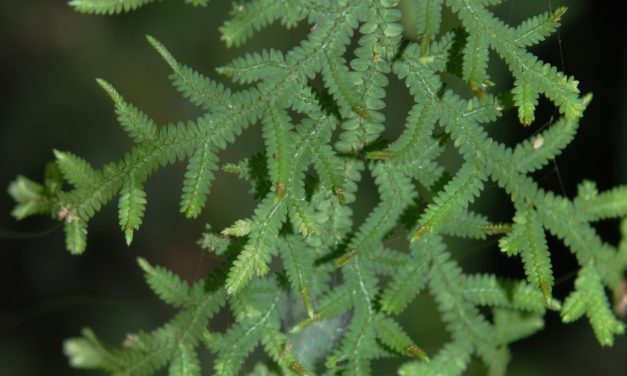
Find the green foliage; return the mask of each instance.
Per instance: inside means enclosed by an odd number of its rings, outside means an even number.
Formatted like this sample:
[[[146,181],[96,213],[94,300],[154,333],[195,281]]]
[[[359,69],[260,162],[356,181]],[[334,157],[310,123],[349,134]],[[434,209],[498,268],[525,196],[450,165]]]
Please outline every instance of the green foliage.
[[[135,144],[120,160],[98,169],[69,152],[53,151],[56,161],[48,167],[41,185],[21,175],[8,188],[17,204],[12,214],[18,219],[45,213],[64,223],[68,250],[77,255],[87,248],[87,225],[106,203],[119,195],[119,222],[128,245],[141,224],[148,200],[142,186],[159,167],[187,160],[180,204],[181,213],[192,219],[202,215],[215,173],[220,167],[219,152],[236,141],[244,129],[260,123],[265,151],[221,168],[250,183],[253,196],[260,201],[252,214],[217,233],[208,227],[199,244],[223,258],[222,267],[191,285],[166,269],[139,259],[148,284],[160,299],[179,310],[169,322],[156,329],[129,335],[120,349],[103,344],[89,328],[80,337],[67,340],[64,349],[73,367],[102,370],[114,374],[151,374],[167,367],[170,375],[198,375],[209,372],[199,359],[200,345],[212,352],[214,374],[236,375],[258,346],[263,350],[253,374],[371,374],[378,358],[396,358],[401,375],[460,375],[467,367],[473,354],[479,356],[491,375],[504,375],[510,356],[508,345],[541,330],[546,309],[559,311],[565,323],[586,315],[600,344],[609,346],[624,327],[611,310],[605,289],[619,291],[627,264],[626,241],[617,248],[601,240],[591,222],[627,216],[627,187],[619,187],[600,193],[591,181],[582,183],[574,200],[542,189],[530,174],[549,164],[574,138],[590,96],[580,96],[576,82],[526,50],[556,31],[565,7],[531,18],[513,28],[497,18],[488,7],[501,1],[471,0],[414,0],[418,28],[403,31],[398,0],[256,0],[235,3],[230,18],[219,29],[227,46],[240,46],[261,29],[277,21],[289,28],[306,22],[311,31],[305,40],[287,52],[264,50],[240,57],[216,71],[241,86],[233,90],[178,62],[162,43],[149,36],[148,41],[171,68],[172,86],[203,112],[193,121],[159,125],[127,101],[105,80],[97,81],[113,101],[119,123]],[[497,236],[500,251],[520,258],[527,280],[509,280],[497,274],[466,274],[450,237],[481,239]],[[398,319],[424,290],[432,296],[451,340],[429,357],[418,345],[425,338],[412,338]],[[493,139],[487,126],[507,111],[516,111],[521,124],[533,127],[540,94],[546,97],[563,116],[543,130],[511,148]],[[562,303],[552,295],[555,282],[547,233],[561,240],[576,258],[580,268],[574,289]],[[384,140],[386,87],[393,75],[405,83],[414,101],[399,138]],[[489,183],[506,191],[515,209],[508,223],[493,222],[472,204]],[[362,223],[354,223],[353,209],[359,182],[366,173],[374,178],[380,199]],[[80,12],[106,14],[134,10],[151,0],[74,0],[69,3]],[[489,70],[490,51],[495,51],[511,71],[515,84],[504,92],[495,92]],[[446,167],[441,156],[454,149],[463,160],[457,168]],[[225,327],[214,327],[213,318],[227,308],[235,320]],[[462,25],[450,30],[442,15],[450,10]],[[407,240],[394,247],[387,243],[392,233]],[[185,1],[194,5],[207,5],[207,0]],[[463,83],[467,90],[454,91]]]

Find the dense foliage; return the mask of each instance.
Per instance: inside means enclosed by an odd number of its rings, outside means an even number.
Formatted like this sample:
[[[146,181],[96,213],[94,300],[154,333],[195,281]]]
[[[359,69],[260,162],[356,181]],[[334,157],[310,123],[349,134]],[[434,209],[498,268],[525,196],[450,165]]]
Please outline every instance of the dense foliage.
[[[370,374],[374,360],[401,355],[409,357],[399,371],[403,375],[454,375],[463,373],[473,355],[480,357],[492,375],[504,375],[509,358],[508,344],[542,329],[545,311],[559,311],[564,323],[587,317],[601,345],[610,346],[625,326],[612,312],[605,289],[620,292],[627,263],[627,242],[613,248],[598,236],[592,222],[627,215],[627,186],[600,193],[592,182],[583,182],[574,200],[542,189],[531,175],[549,163],[572,141],[590,97],[580,95],[576,82],[526,50],[555,32],[566,9],[559,8],[510,27],[489,11],[499,0],[412,0],[418,22],[412,39],[404,39],[398,0],[254,0],[233,5],[232,17],[219,28],[227,46],[240,46],[258,30],[277,21],[289,28],[306,21],[310,28],[309,36],[290,51],[265,50],[240,57],[217,71],[244,89],[231,90],[176,60],[163,44],[149,36],[148,41],[171,68],[173,86],[204,112],[196,121],[159,126],[102,79],[97,81],[113,101],[120,124],[136,144],[118,161],[97,169],[73,153],[57,151],[40,184],[20,175],[8,189],[17,202],[13,215],[18,218],[45,213],[64,223],[68,251],[78,255],[86,250],[88,221],[108,202],[119,196],[119,224],[129,245],[141,224],[148,198],[142,186],[155,170],[178,161],[187,161],[179,209],[188,219],[201,215],[216,171],[221,168],[249,182],[259,203],[253,214],[216,233],[209,228],[200,241],[203,248],[224,258],[220,268],[191,286],[167,269],[138,260],[149,285],[164,302],[181,310],[172,320],[151,332],[129,335],[120,349],[103,345],[89,328],[64,344],[73,367],[101,369],[115,374],[149,374],[168,366],[171,375],[196,375],[202,372],[196,351],[203,345],[214,354],[213,372],[223,375],[238,374],[247,356],[260,344],[268,357],[254,368],[254,374]],[[451,237],[478,239],[497,237],[500,251],[521,260],[527,280],[510,280],[497,275],[465,273],[453,255]],[[433,296],[451,340],[430,358],[419,346],[421,338],[411,338],[396,319],[424,289]],[[521,123],[507,126],[533,126],[540,94],[554,104],[562,118],[512,148],[492,138],[487,125],[513,110]],[[546,233],[561,239],[575,256],[580,267],[573,291],[561,302],[553,296],[554,279]],[[384,140],[386,87],[393,75],[404,81],[414,101],[399,138]],[[495,223],[471,206],[490,181],[510,196],[516,212],[508,223]],[[258,123],[262,128],[265,151],[237,163],[220,164],[219,152],[235,141],[245,128]],[[364,174],[373,176],[381,199],[363,223],[355,224],[351,207]],[[69,3],[81,12],[107,14],[136,9],[152,0],[73,0]],[[511,89],[496,93],[487,68],[491,49],[507,64],[515,81]],[[225,331],[209,327],[210,320],[226,306],[236,319]],[[440,159],[446,148],[455,148],[462,160],[456,171],[447,171]],[[406,249],[392,249],[384,241],[398,231],[406,234]],[[442,13],[456,14],[460,27],[442,31]],[[209,0],[185,0],[194,5],[206,6]]]

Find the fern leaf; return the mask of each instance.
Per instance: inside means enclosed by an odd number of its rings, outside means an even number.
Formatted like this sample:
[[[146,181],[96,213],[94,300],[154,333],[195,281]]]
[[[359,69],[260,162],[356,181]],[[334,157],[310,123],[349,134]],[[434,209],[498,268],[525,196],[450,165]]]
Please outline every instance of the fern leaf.
[[[138,258],[138,264],[144,272],[146,281],[153,291],[166,303],[175,307],[180,308],[194,303],[192,292],[188,284],[182,280],[176,275],[170,271],[159,266],[153,267],[144,258]]]
[[[68,152],[62,152],[54,149],[54,154],[56,159],[56,163],[64,178],[67,181],[78,188],[85,187],[94,184],[100,180],[100,175],[91,166],[88,162],[83,159]]]
[[[313,255],[303,242],[292,236],[285,239],[282,246],[280,246],[283,263],[289,280],[292,287],[293,291],[301,295],[307,314],[311,319],[314,315],[314,310],[309,288],[313,266]]]
[[[516,164],[517,170],[522,173],[528,173],[539,169],[544,166],[556,157],[573,139],[579,127],[576,119],[572,119],[562,118],[545,131],[527,140],[516,147],[513,154],[513,158]]]
[[[262,80],[271,80],[290,68],[286,63],[282,52],[272,49],[268,50],[263,50],[259,53],[248,54],[243,57],[236,59],[224,67],[217,68],[217,72],[230,78],[235,82],[246,84]]]
[[[603,346],[611,346],[614,340],[614,336],[620,334],[624,333],[625,328],[624,324],[615,317],[610,308],[605,291],[600,278],[593,265],[586,265],[581,270],[575,284],[575,291],[569,295],[564,304],[562,311],[562,318],[564,322],[573,322],[585,313],[588,317],[598,340]]]
[[[575,202],[575,206],[578,213],[584,213],[587,220],[594,221],[612,218],[618,218],[627,216],[627,187],[623,186],[619,186],[610,190],[589,196],[590,197],[579,195]]]
[[[528,19],[515,29],[512,36],[515,43],[521,47],[530,47],[542,41],[554,32],[560,25],[561,17],[566,13],[567,7],[559,7],[554,10]]]
[[[237,375],[239,370],[243,365],[243,361],[260,341],[263,334],[264,328],[278,327],[278,310],[276,309],[280,298],[280,294],[275,294],[273,298],[266,301],[264,312],[253,319],[245,321],[241,321],[231,327],[222,337],[218,343],[214,344],[212,350],[218,353],[214,365],[215,373],[221,375]]]
[[[539,314],[533,314],[531,315],[514,311],[502,309],[498,309],[494,311],[494,319],[495,329],[500,340],[504,343],[509,343],[528,337],[544,327],[544,321]]]
[[[420,375],[431,376],[437,376],[442,375],[453,376],[462,375],[470,362],[470,358],[473,350],[472,345],[468,340],[459,339],[449,343],[441,350],[437,354],[429,363],[422,363],[414,362],[408,363],[402,366],[399,371],[399,375],[404,376]]]
[[[463,72],[462,70],[463,79],[469,83],[471,90],[483,92],[485,88],[486,83],[489,79],[487,72],[488,58],[488,42],[485,36],[480,32],[474,32],[468,36],[464,50]]]
[[[425,258],[422,248],[428,246],[427,242],[422,242],[412,243],[413,256],[409,267],[399,268],[388,285],[383,291],[381,295],[381,310],[388,313],[394,314],[398,314],[404,311],[409,304],[420,292],[426,285],[428,281],[428,264]]]
[[[11,182],[8,188],[8,193],[16,203],[11,215],[18,220],[20,220],[33,215],[46,213],[50,211],[50,205],[45,196],[44,188],[45,187],[25,177],[20,175],[15,180]]]
[[[75,218],[74,219],[68,220],[64,223],[64,229],[66,241],[66,247],[70,252],[71,254],[76,255],[82,254],[86,248],[87,228],[85,223],[82,219]]]
[[[521,88],[524,107],[522,111],[521,121],[526,124],[533,120],[530,115],[530,110],[537,93],[543,93],[559,107],[560,112],[571,118],[576,118],[582,116],[583,104],[578,95],[577,82],[557,71],[555,67],[540,61],[533,55],[519,47],[515,47],[508,43],[509,38],[502,38],[501,36],[511,34],[511,30],[480,4],[465,0],[450,0],[449,2],[454,12],[458,14],[466,29],[473,33],[481,28],[489,39],[489,43],[506,62],[518,81],[517,86]]]
[[[119,122],[132,139],[136,142],[152,139],[156,136],[157,132],[156,124],[146,115],[138,109],[127,103],[119,93],[107,82],[101,79],[97,79],[98,83],[105,92],[110,96],[114,103]]]
[[[429,358],[425,352],[413,343],[409,336],[405,333],[399,324],[391,318],[381,317],[375,321],[375,328],[378,338],[380,338],[382,342],[399,353],[412,356],[422,361],[428,362]]]
[[[200,362],[195,350],[189,346],[181,344],[169,368],[169,376],[201,376],[201,371]]]
[[[535,212],[531,208],[523,211],[514,219],[516,223],[514,226],[519,225],[524,227],[523,233],[525,245],[521,252],[521,256],[524,264],[526,274],[529,282],[539,288],[548,300],[550,297],[554,281],[549,252],[541,222]]]
[[[125,237],[127,245],[131,244],[133,237],[134,231],[138,229],[141,224],[146,204],[146,195],[143,189],[136,184],[133,180],[129,180],[122,189],[119,202],[119,222]]]
[[[421,55],[426,56],[429,52],[428,50],[434,37],[439,32],[441,21],[442,0],[422,0],[416,2],[417,10],[417,20],[418,34],[421,39]]]
[[[160,55],[172,69],[173,73],[170,78],[175,88],[186,98],[195,105],[207,110],[216,111],[216,105],[227,108],[230,104],[231,95],[230,91],[214,81],[192,69],[179,63],[166,48],[163,44],[149,34],[146,38],[151,45]]]
[[[156,1],[154,0],[72,0],[68,3],[76,10],[83,13],[98,14],[114,14],[124,12],[132,11],[147,4]]]
[[[206,197],[209,192],[212,180],[214,179],[214,172],[218,167],[217,162],[217,157],[213,150],[214,146],[207,140],[203,144],[199,145],[198,149],[194,152],[189,160],[187,170],[185,173],[183,192],[181,199],[180,211],[185,214],[188,218],[195,218],[201,213],[206,201]]]
[[[275,108],[271,108],[268,115],[264,120],[263,135],[266,142],[267,152],[267,163],[271,179],[274,185],[273,189],[278,198],[282,198],[286,193],[287,184],[290,176],[290,165],[289,156],[293,155],[293,132],[291,131],[292,125],[286,113]]]
[[[284,201],[275,201],[274,197],[268,196],[258,207],[253,218],[253,227],[250,234],[248,242],[233,264],[229,272],[226,284],[228,293],[233,294],[237,292],[247,285],[254,276],[264,276],[269,270],[268,264],[272,255],[276,253],[276,247],[277,237],[280,227],[286,218],[287,208]]]
[[[518,107],[518,116],[521,123],[526,126],[531,125],[535,119],[535,109],[538,104],[539,93],[532,83],[530,77],[523,76],[515,82],[515,86],[512,90],[513,97],[515,105]]]
[[[457,174],[434,199],[432,204],[428,206],[425,212],[421,215],[418,228],[414,233],[412,240],[415,241],[419,239],[427,233],[439,231],[445,224],[459,212],[463,211],[474,199],[479,193],[483,187],[484,175],[478,168],[470,164],[464,164]]]
[[[545,311],[545,298],[540,290],[525,283],[498,279],[494,276],[488,275],[474,275],[468,277],[466,282],[463,285],[463,292],[465,299],[477,305],[500,307],[533,312],[539,312],[541,313]],[[558,303],[554,302],[555,306]]]
[[[298,7],[298,3],[292,0],[254,0],[248,3],[235,4],[231,12],[232,18],[226,22],[219,28],[222,35],[221,39],[226,42],[227,47],[233,46],[238,47],[252,36],[254,32],[259,30],[274,22],[283,12],[291,10],[290,8]],[[290,19],[290,24],[297,20]]]

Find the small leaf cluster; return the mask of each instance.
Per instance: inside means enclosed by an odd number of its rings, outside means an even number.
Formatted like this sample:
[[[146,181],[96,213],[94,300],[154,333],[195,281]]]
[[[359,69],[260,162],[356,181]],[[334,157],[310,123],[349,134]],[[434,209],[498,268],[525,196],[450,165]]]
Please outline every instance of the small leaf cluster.
[[[586,316],[600,344],[609,347],[625,327],[610,307],[606,289],[616,291],[617,312],[625,311],[623,273],[627,266],[627,242],[614,246],[602,240],[593,226],[596,221],[627,216],[627,187],[599,192],[592,182],[584,181],[574,199],[543,189],[531,175],[553,161],[574,139],[590,96],[580,94],[576,81],[528,51],[555,31],[566,8],[557,8],[512,27],[496,17],[491,9],[499,0],[410,0],[414,7],[400,8],[397,0],[253,0],[235,3],[230,18],[219,29],[226,46],[240,46],[262,28],[279,21],[286,29],[307,22],[311,33],[290,51],[264,50],[243,56],[216,70],[241,86],[232,90],[180,62],[153,36],[147,40],[170,67],[173,87],[203,112],[196,120],[160,126],[103,80],[97,82],[112,99],[118,121],[135,144],[121,159],[98,169],[70,152],[55,151],[55,162],[47,168],[43,184],[19,176],[8,189],[18,204],[13,213],[17,218],[46,213],[64,223],[68,249],[76,255],[86,251],[88,222],[108,202],[118,197],[119,223],[128,245],[142,222],[148,200],[143,185],[157,169],[182,160],[187,166],[181,190],[180,213],[191,219],[201,216],[217,170],[221,168],[219,153],[250,126],[261,126],[264,152],[221,167],[248,182],[259,203],[251,215],[216,233],[209,228],[200,242],[205,249],[224,258],[221,268],[191,286],[172,272],[139,259],[148,284],[163,301],[180,312],[160,328],[130,335],[120,349],[103,344],[89,328],[64,344],[72,367],[100,369],[115,374],[151,374],[167,366],[171,375],[200,375],[202,369],[197,352],[203,347],[213,354],[213,373],[223,375],[238,374],[249,355],[260,345],[267,357],[254,367],[253,374],[324,374],[369,375],[379,358],[401,358],[401,375],[461,375],[474,355],[482,360],[491,375],[504,375],[511,356],[507,346],[542,329],[546,311],[557,312],[566,324]],[[464,272],[451,238],[497,239],[499,251],[520,261],[526,279],[514,281],[495,274]],[[398,319],[422,292],[432,295],[451,340],[429,357],[419,345],[425,338],[411,338]],[[510,126],[534,126],[537,103],[542,94],[554,105],[561,118],[512,147],[491,137],[488,125],[513,110],[521,123]],[[413,102],[400,135],[395,140],[384,140],[386,87],[394,76],[407,86]],[[558,239],[575,255],[579,268],[573,290],[562,300],[554,296],[555,283],[548,234]],[[506,223],[491,220],[473,205],[488,184],[500,187],[509,197],[515,211]],[[80,12],[106,14],[134,10],[152,0],[74,0],[69,3]],[[362,223],[355,223],[353,209],[360,183],[366,173],[374,178],[380,200]],[[491,51],[506,63],[514,82],[505,92],[495,92],[488,67]],[[455,149],[462,159],[459,168],[447,169],[442,159],[446,149]],[[229,327],[219,329],[209,321],[225,309],[236,319]],[[403,30],[401,9],[414,9],[418,30]],[[441,19],[445,10],[454,13],[461,26],[447,31]],[[387,241],[392,233],[403,233],[404,246],[391,247]],[[449,82],[462,83],[466,91],[455,89]],[[185,1],[203,7],[209,1]]]

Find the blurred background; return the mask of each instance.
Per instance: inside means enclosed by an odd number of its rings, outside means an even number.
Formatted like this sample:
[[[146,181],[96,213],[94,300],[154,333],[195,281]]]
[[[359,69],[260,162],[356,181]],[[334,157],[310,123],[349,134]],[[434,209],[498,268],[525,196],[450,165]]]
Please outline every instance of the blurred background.
[[[221,81],[213,69],[246,52],[272,47],[286,51],[306,35],[308,28],[304,24],[289,33],[278,25],[266,29],[241,48],[226,49],[219,37],[218,27],[230,11],[231,2],[214,0],[207,8],[193,8],[173,0],[158,3],[131,14],[112,17],[85,16],[72,11],[63,0],[4,0],[0,1],[0,186],[5,188],[18,173],[39,181],[46,162],[52,159],[52,148],[72,151],[98,166],[116,159],[132,145],[116,122],[111,103],[93,80],[98,76],[111,82],[125,98],[153,117],[160,124],[196,118],[198,111],[179,97],[167,80],[168,68],[146,42],[144,36],[149,33],[164,43],[179,60]],[[230,175],[218,174],[203,215],[196,221],[185,220],[178,209],[184,165],[178,164],[160,171],[146,183],[149,203],[144,223],[129,249],[117,224],[116,202],[110,204],[90,222],[87,253],[77,258],[65,251],[62,229],[45,217],[16,222],[10,215],[13,203],[7,193],[0,194],[0,365],[2,375],[62,375],[87,374],[69,368],[61,350],[64,338],[79,335],[81,327],[90,326],[107,342],[119,345],[128,332],[156,327],[173,314],[150,293],[134,260],[139,256],[172,269],[190,281],[202,276],[216,262],[210,255],[201,253],[196,243],[207,222],[218,230],[250,214],[255,204],[245,184]],[[581,91],[594,93],[594,100],[586,112],[578,137],[555,163],[535,176],[543,187],[573,197],[582,178],[596,181],[601,190],[627,181],[627,31],[616,7],[597,1],[507,0],[496,9],[503,20],[515,25],[526,17],[562,5],[570,6],[559,34],[532,49],[535,54],[579,79]],[[586,319],[565,327],[554,312],[547,314],[546,331],[512,345],[511,375],[622,375],[627,373],[627,337],[618,338],[613,349],[600,348]],[[428,294],[423,294],[400,319],[415,340],[433,354],[445,338]],[[520,261],[501,258],[494,242],[470,244],[467,270],[497,272],[502,275],[523,276]],[[385,112],[390,129],[385,136],[395,138],[411,103],[402,83],[392,78]],[[550,240],[559,299],[573,287],[575,260],[557,241]],[[525,129],[514,121],[495,123],[493,132],[509,144],[535,133],[554,116],[553,108],[543,103],[535,126]],[[222,162],[235,161],[261,150],[259,126],[248,129],[238,143],[221,154]],[[510,205],[502,192],[491,188],[479,204],[496,217],[508,218]],[[354,208],[358,225],[377,200],[374,184],[366,181]],[[502,63],[493,57],[493,81],[503,88],[512,82]],[[603,237],[613,244],[619,242],[618,221],[598,225]],[[392,374],[396,363],[377,367],[378,374]],[[481,374],[486,371],[476,362],[468,374]],[[414,30],[411,17],[404,20],[409,32]]]

